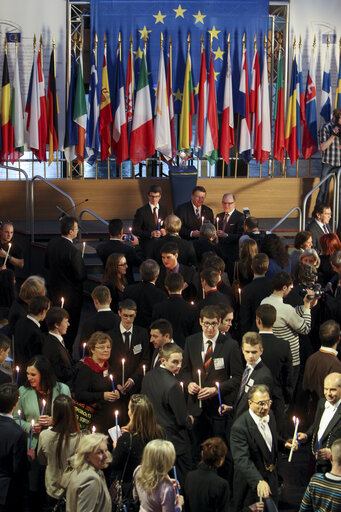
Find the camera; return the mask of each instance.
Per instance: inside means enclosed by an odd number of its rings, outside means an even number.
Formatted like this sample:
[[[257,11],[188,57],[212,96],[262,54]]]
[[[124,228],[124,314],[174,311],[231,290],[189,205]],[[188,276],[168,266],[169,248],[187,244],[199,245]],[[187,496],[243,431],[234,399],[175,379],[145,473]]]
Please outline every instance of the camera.
[[[338,133],[335,133],[332,129],[333,134],[339,137],[340,139],[341,135],[341,124],[339,123],[335,123],[334,127],[335,125],[338,129],[339,130]]]
[[[298,273],[298,277],[300,285],[301,285],[298,294],[303,298],[307,295],[307,291],[313,291],[313,294],[308,294],[307,298],[312,301],[316,297],[323,297],[326,293],[326,289],[322,288],[321,284],[316,282],[317,277],[311,265],[307,264],[300,264]]]

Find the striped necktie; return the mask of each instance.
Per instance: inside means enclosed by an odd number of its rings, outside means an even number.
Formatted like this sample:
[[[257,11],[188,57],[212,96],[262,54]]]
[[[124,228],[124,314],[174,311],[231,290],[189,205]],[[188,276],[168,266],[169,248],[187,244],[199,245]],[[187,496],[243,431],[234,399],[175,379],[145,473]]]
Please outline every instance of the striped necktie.
[[[213,352],[212,347],[212,341],[210,340],[207,341],[208,347],[206,353],[205,352],[204,367],[206,376],[207,376],[210,366],[212,362],[212,356]]]
[[[248,379],[251,369],[252,368],[246,367],[243,373],[242,379],[238,395],[237,399],[239,399],[245,391],[245,387],[248,380]]]

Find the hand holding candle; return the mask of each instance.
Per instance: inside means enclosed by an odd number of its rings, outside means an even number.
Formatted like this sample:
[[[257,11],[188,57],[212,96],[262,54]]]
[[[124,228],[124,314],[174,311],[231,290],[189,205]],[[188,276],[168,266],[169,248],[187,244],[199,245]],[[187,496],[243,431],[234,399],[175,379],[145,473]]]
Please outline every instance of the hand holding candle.
[[[157,228],[159,232],[161,228],[161,220],[159,217],[158,222]]]
[[[19,366],[14,367],[16,368],[16,384],[18,387],[19,373]]]
[[[222,402],[220,388],[219,382],[217,382],[215,383],[217,388],[219,401],[220,413],[222,413]]]
[[[42,406],[40,414],[40,416],[43,416],[45,411],[46,402],[44,398],[42,401]]]
[[[3,266],[4,265],[5,267],[9,256],[9,255],[11,247],[12,244],[10,242],[8,245],[8,248],[4,262]]]
[[[122,362],[122,387],[124,386],[125,380],[125,359],[123,358],[121,362]]]
[[[291,447],[288,459],[288,462],[291,462],[294,449],[295,441],[297,437],[298,426],[299,424],[299,420],[298,418],[294,416],[293,418],[294,424],[294,433],[293,435]]]
[[[86,242],[83,242],[82,251],[82,258],[84,258],[85,250]]]
[[[202,370],[198,369],[198,384],[201,389],[201,371]],[[202,402],[203,401],[199,400],[199,408],[202,408]]]
[[[110,373],[109,377],[111,381],[112,385],[112,389],[115,394],[115,387],[113,379],[113,375],[111,374]]]

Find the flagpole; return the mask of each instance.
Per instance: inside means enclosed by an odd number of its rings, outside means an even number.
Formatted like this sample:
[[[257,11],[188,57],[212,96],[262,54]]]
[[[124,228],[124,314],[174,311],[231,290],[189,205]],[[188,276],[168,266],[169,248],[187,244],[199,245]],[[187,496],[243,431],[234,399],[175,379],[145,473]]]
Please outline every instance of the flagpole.
[[[239,137],[239,129],[240,119],[240,115],[238,112],[237,127],[236,147],[235,166],[235,178],[237,178],[237,173],[238,159],[239,151],[238,153]],[[242,42],[242,61],[243,59],[243,58],[245,50],[245,40],[246,38],[245,33],[244,31]]]

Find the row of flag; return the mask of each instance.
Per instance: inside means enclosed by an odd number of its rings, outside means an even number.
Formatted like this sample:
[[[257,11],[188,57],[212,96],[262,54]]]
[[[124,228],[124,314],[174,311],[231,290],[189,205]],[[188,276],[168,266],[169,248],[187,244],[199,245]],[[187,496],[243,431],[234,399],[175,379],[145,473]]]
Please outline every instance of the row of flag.
[[[228,44],[222,117],[220,129],[218,123],[214,63],[212,50],[207,73],[205,48],[201,43],[201,58],[197,105],[195,109],[192,69],[189,40],[184,80],[178,140],[176,142],[173,92],[172,87],[172,46],[170,42],[165,66],[162,34],[154,114],[152,110],[145,47],[143,52],[136,90],[134,92],[134,61],[131,41],[125,80],[121,52],[121,41],[119,40],[114,67],[114,88],[110,90],[107,64],[106,43],[104,48],[101,85],[98,79],[96,46],[92,49],[89,95],[86,101],[84,84],[82,52],[77,60],[74,48],[71,55],[71,74],[68,90],[64,150],[66,161],[92,162],[97,158],[104,160],[114,154],[118,165],[130,158],[134,165],[159,152],[164,161],[172,162],[178,150],[189,150],[192,145],[192,116],[196,113],[194,151],[196,155],[207,158],[211,163],[217,162],[219,154],[229,164],[230,149],[235,145],[235,132],[237,133],[238,153],[246,163],[253,157],[262,164],[268,160],[272,145],[271,136],[272,130],[271,123],[266,41],[264,45],[263,68],[261,74],[259,54],[255,43],[251,72],[251,86],[249,88],[247,54],[244,38],[243,45],[239,88],[234,103],[233,98],[230,44]],[[46,161],[46,146],[49,151],[49,165],[54,159],[54,152],[58,150],[58,101],[57,97],[54,44],[51,52],[47,92],[45,90],[41,44],[39,52],[35,49],[25,110],[21,100],[18,55],[16,50],[13,84],[10,88],[6,46],[3,67],[1,102],[0,162],[14,162],[23,154],[25,142],[39,161]],[[275,123],[273,157],[283,164],[286,149],[292,164],[300,157],[308,158],[318,151],[315,73],[315,51],[310,63],[305,91],[303,87],[301,52],[296,53],[294,47],[286,125],[284,115],[284,90],[283,57],[280,52],[278,66],[275,103],[273,117]],[[327,46],[321,98],[321,115],[328,123],[331,118],[331,81]],[[335,103],[335,107],[341,107],[341,65],[339,71]],[[234,125],[234,114],[239,114],[237,131]]]

